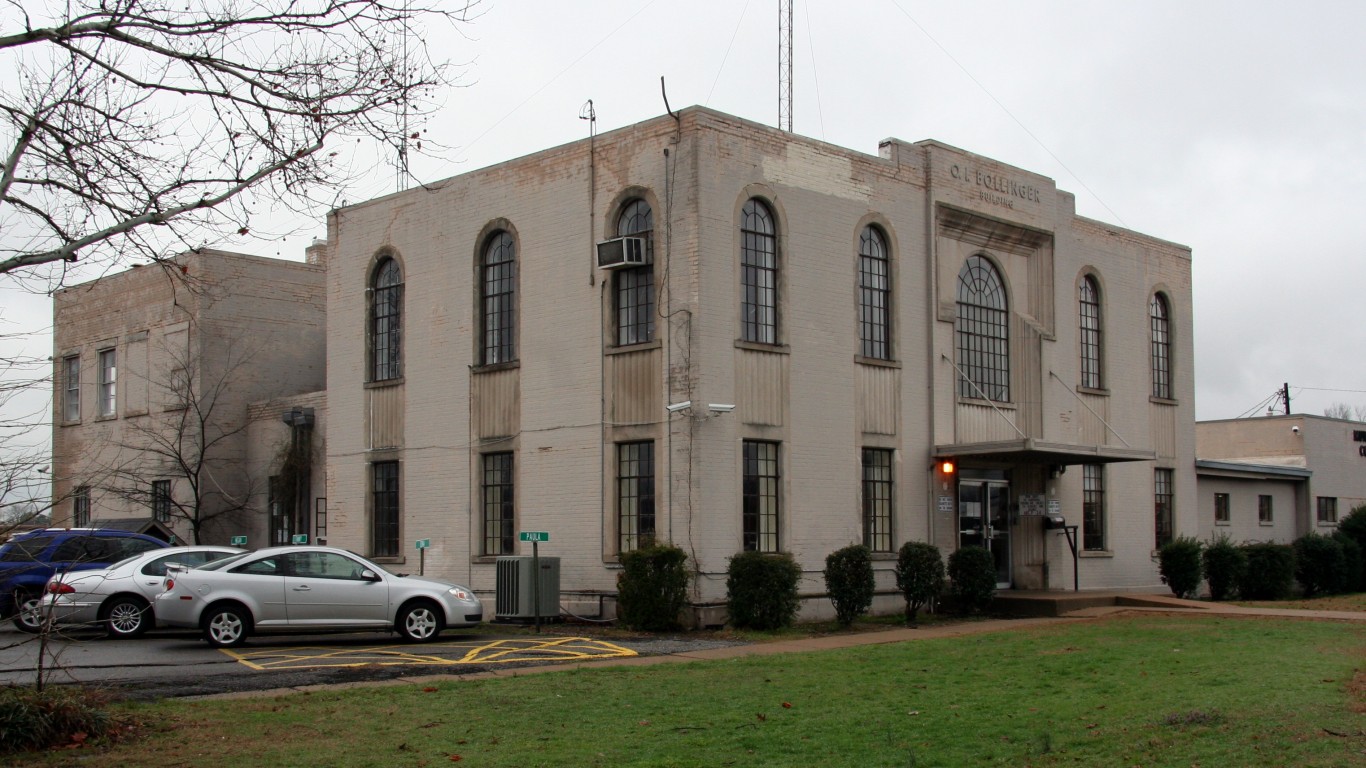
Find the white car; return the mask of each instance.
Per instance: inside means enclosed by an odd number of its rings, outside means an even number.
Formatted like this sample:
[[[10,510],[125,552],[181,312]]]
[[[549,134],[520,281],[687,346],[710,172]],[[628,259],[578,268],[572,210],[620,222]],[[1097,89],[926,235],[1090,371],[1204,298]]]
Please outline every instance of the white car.
[[[396,575],[353,553],[337,548],[304,545],[268,548],[190,569],[172,568],[167,574],[165,591],[154,601],[157,620],[164,625],[202,629],[205,641],[218,648],[242,644],[252,633],[351,630],[393,630],[412,643],[433,641],[445,627],[464,628],[477,626],[483,619],[483,605],[470,589],[452,583],[408,575]]]
[[[137,637],[156,625],[151,604],[163,590],[168,565],[173,563],[192,567],[244,552],[241,548],[222,546],[181,546],[148,551],[123,560],[102,569],[59,573],[47,582],[40,618],[61,625],[103,626],[110,637]]]

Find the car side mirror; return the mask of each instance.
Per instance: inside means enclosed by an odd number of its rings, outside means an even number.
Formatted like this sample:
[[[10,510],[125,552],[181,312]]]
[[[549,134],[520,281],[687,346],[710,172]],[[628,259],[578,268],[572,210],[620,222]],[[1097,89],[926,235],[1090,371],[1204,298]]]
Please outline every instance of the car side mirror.
[[[380,576],[374,571],[370,569],[364,569],[361,574],[361,579],[372,582],[377,582],[381,580]]]

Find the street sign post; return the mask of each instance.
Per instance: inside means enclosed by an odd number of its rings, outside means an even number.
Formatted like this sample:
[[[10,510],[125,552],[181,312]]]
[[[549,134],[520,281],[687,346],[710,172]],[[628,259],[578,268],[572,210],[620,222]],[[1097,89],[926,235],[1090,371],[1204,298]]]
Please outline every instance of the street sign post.
[[[243,535],[230,537],[230,545],[244,547],[247,545],[247,536]]]
[[[309,543],[309,536],[306,534],[297,534],[292,536],[291,543],[295,545],[305,545]]]
[[[419,575],[425,575],[425,550],[430,547],[430,539],[420,539],[415,542],[416,549],[419,551]]]
[[[531,542],[533,546],[533,572],[532,585],[535,616],[535,633],[540,634],[541,605],[540,592],[541,573],[539,563],[538,545],[542,542],[549,542],[550,538],[549,531],[519,531],[519,540],[523,542]]]

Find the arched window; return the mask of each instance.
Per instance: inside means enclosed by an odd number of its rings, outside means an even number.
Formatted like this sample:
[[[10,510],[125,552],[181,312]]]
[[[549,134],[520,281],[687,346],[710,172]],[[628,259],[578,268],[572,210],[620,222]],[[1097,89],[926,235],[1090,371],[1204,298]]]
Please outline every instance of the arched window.
[[[635,236],[644,237],[646,264],[615,270],[614,279],[616,342],[619,346],[647,342],[653,340],[655,323],[654,255],[652,210],[644,200],[636,199],[625,206],[617,221],[617,236]]]
[[[742,304],[741,319],[743,341],[770,344],[778,344],[778,260],[775,223],[770,209],[758,199],[749,199],[742,209],[741,233],[742,237],[741,252]]]
[[[885,239],[877,228],[870,226],[864,228],[860,238],[858,263],[859,275],[858,307],[859,319],[860,354],[865,357],[886,360],[891,360],[890,327],[890,306],[891,290],[888,253]]]
[[[390,257],[384,257],[375,268],[371,285],[371,326],[370,331],[371,381],[385,381],[399,378],[402,374],[401,341],[402,313],[402,273],[398,262]]]
[[[1150,303],[1151,354],[1152,382],[1152,395],[1157,398],[1168,399],[1172,398],[1171,380],[1171,353],[1170,312],[1166,298],[1161,293],[1154,293]]]
[[[501,230],[492,234],[485,243],[481,261],[481,345],[480,364],[487,365],[516,360],[515,337],[516,245],[511,233]]]
[[[961,373],[958,392],[961,397],[982,398],[994,401],[1009,401],[1009,383],[1008,302],[1003,282],[995,266],[986,257],[975,255],[968,258],[960,272],[957,290],[957,307],[956,330],[958,363]]]
[[[1080,386],[1097,389],[1104,387],[1101,371],[1101,338],[1100,293],[1098,283],[1092,275],[1084,276],[1079,286],[1080,377]]]

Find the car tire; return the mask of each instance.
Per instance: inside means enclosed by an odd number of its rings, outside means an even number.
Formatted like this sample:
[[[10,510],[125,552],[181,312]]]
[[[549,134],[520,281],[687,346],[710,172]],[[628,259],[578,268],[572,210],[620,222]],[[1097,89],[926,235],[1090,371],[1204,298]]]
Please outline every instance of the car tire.
[[[251,630],[251,621],[249,613],[241,606],[229,604],[212,607],[205,612],[202,622],[204,638],[211,646],[219,648],[239,646],[245,642]]]
[[[417,601],[404,606],[397,615],[395,628],[405,641],[416,643],[424,643],[436,640],[443,628],[443,616],[439,607],[428,601]]]
[[[22,590],[16,590],[13,595],[13,603],[15,614],[12,620],[13,625],[20,631],[31,634],[36,634],[42,629],[43,621],[43,614],[41,609],[42,601],[41,596]]]
[[[106,632],[110,638],[137,638],[149,630],[154,622],[151,608],[144,600],[128,595],[122,595],[111,598],[103,607],[102,611]]]

